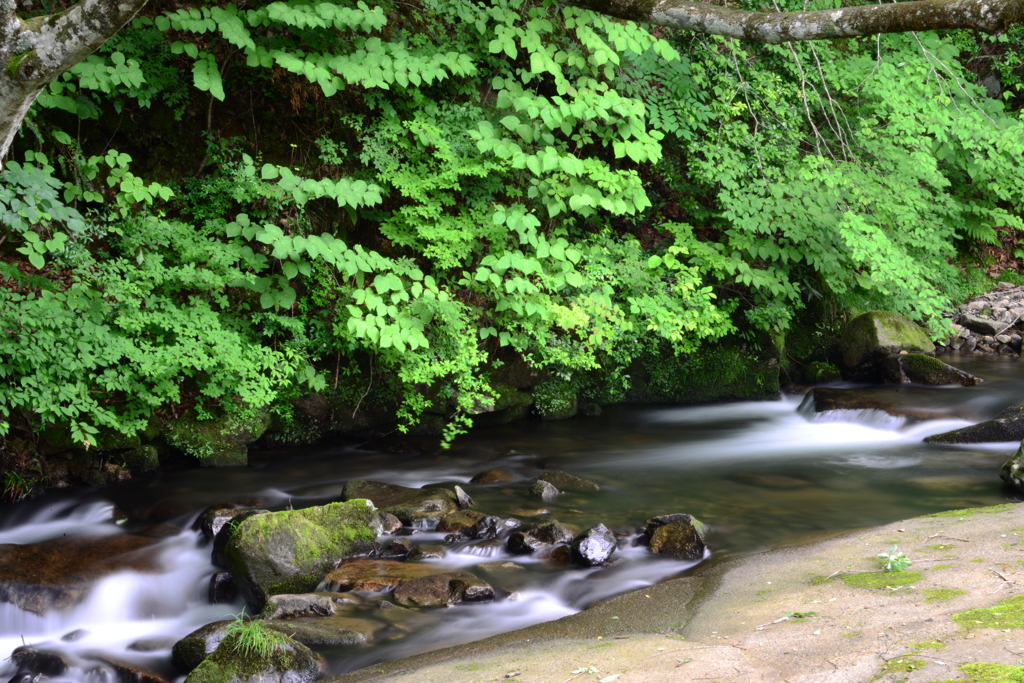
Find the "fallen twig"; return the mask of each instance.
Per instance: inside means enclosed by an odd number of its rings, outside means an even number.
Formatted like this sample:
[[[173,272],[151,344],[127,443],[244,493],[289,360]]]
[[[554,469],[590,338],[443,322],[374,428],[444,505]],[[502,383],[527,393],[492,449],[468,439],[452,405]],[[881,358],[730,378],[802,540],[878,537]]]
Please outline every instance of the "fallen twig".
[[[775,624],[783,622],[788,620],[789,618],[788,616],[784,616],[772,622],[756,626],[754,630],[763,630],[766,626]]]
[[[927,539],[940,538],[944,538],[957,541],[964,542],[971,542],[967,539],[963,539],[949,536],[942,534],[934,534],[925,538]]]

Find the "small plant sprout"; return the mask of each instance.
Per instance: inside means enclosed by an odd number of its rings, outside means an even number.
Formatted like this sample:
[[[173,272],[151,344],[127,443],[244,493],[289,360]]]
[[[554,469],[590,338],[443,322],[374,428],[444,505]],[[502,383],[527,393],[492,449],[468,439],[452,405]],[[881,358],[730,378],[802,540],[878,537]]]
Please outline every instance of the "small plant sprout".
[[[879,553],[878,557],[884,561],[883,570],[888,571],[904,571],[914,562],[906,556],[903,552],[898,551],[898,545],[894,543],[888,552]]]

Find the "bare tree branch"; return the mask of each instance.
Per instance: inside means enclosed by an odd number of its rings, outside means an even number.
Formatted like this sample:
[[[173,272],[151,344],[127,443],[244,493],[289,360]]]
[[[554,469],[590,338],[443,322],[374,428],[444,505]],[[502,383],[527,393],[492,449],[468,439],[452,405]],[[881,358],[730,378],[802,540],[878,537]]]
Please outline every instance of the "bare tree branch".
[[[653,23],[705,34],[717,35],[770,44],[918,31],[968,28],[991,34],[1000,32],[1024,20],[1024,0],[925,0],[846,7],[829,10],[781,13],[736,10],[715,5],[677,0],[568,0],[570,4],[619,18]]]

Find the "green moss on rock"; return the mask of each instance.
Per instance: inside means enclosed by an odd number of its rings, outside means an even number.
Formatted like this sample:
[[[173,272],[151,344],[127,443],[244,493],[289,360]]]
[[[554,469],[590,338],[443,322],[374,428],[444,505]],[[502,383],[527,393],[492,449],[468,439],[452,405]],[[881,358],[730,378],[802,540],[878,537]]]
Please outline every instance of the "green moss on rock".
[[[815,361],[808,364],[803,373],[804,381],[813,384],[823,384],[841,381],[842,377],[841,373],[837,367],[830,363],[818,361]]]
[[[190,455],[199,458],[203,466],[227,466],[247,464],[247,445],[260,438],[270,423],[270,415],[267,409],[232,413],[219,418],[203,420],[198,419],[194,411],[190,411],[180,418],[167,424],[165,428],[165,437],[170,444]]]
[[[881,311],[870,311],[854,318],[845,327],[841,343],[842,362],[848,368],[854,368],[892,354],[897,354],[901,351],[928,354],[934,353],[934,346],[924,329],[897,313]]]
[[[258,613],[271,595],[287,593],[305,593],[314,590],[323,577],[343,559],[368,552],[383,531],[380,516],[369,500],[353,500],[345,503],[336,503],[299,510],[268,513],[249,517],[238,526],[227,545],[226,554],[227,565],[251,609]]]
[[[214,652],[195,668],[185,679],[186,683],[262,683],[266,681],[286,681],[290,683],[311,683],[319,677],[319,667],[315,654],[305,646],[278,632],[272,632],[275,640],[272,652],[266,654],[248,653],[236,634],[226,636]]]
[[[578,401],[577,390],[574,384],[557,376],[550,380],[536,387],[533,392],[533,400],[537,411],[543,419],[554,420],[564,419],[575,416],[578,410]]]

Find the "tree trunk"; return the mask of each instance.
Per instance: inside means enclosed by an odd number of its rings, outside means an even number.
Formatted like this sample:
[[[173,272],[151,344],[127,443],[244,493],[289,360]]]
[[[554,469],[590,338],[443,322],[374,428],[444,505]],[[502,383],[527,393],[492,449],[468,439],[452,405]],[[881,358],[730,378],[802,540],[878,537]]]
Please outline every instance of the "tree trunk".
[[[24,21],[15,15],[16,0],[0,0],[0,110],[0,163],[4,159],[27,112],[43,88],[68,68],[86,57],[124,26],[144,4],[147,0],[83,0],[67,11]]]
[[[845,7],[837,9],[788,13],[744,11],[710,4],[689,2],[685,0],[566,0],[570,4],[619,18],[645,22],[706,34],[718,35],[762,43],[774,44],[797,41],[819,40],[904,32],[951,29],[972,29],[991,34],[1007,30],[1010,26],[1024,22],[1024,0],[925,0]]]

